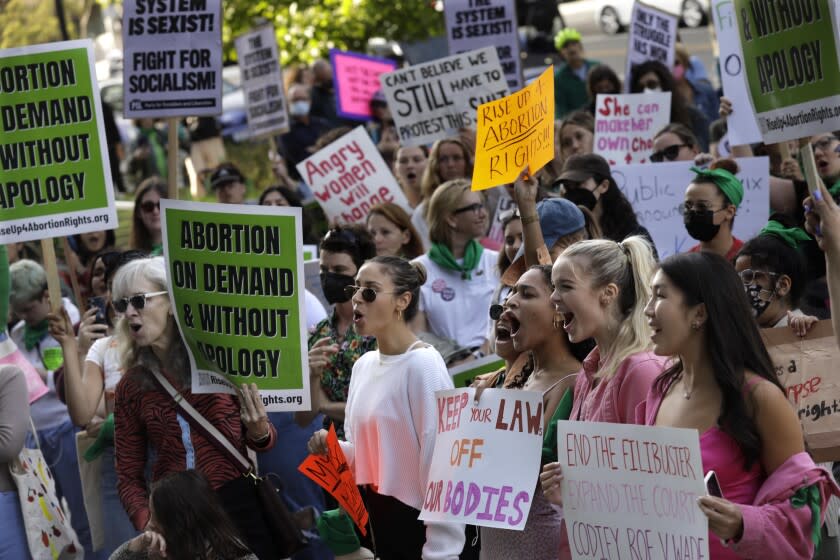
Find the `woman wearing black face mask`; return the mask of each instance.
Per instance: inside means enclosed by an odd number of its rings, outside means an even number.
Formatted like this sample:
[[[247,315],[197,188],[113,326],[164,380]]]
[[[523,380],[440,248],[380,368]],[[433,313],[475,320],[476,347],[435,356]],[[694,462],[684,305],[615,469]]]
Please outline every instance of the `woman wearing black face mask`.
[[[375,244],[364,226],[355,224],[338,226],[327,233],[320,245],[320,273],[322,289],[328,302],[334,306],[331,314],[317,325],[308,340],[312,410],[295,413],[295,421],[301,426],[308,426],[320,413],[325,415],[325,424],[334,423],[339,438],[343,438],[344,412],[352,368],[356,360],[365,353],[376,348],[376,338],[359,336],[353,325],[353,306],[344,289],[354,284],[356,274],[364,262],[376,256]]]
[[[735,175],[738,171],[738,165],[731,158],[714,161],[708,170],[691,167],[697,175],[686,190],[683,208],[684,225],[689,235],[700,243],[689,250],[690,252],[707,251],[717,253],[732,263],[743,245],[742,241],[734,237],[732,233],[736,211],[744,196],[743,186]]]

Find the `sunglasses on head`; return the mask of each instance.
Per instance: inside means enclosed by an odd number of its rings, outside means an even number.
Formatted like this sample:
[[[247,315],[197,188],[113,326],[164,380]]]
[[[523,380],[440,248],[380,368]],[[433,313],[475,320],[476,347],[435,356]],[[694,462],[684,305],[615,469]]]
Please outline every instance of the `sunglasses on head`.
[[[674,161],[677,157],[681,148],[690,146],[687,144],[676,144],[668,147],[660,151],[654,152],[650,157],[651,162],[661,162],[665,160],[670,161]]]
[[[344,294],[350,298],[354,297],[357,291],[361,290],[362,299],[368,303],[373,303],[376,299],[378,294],[393,294],[397,292],[388,292],[380,291],[378,292],[372,288],[354,285],[344,287]]]
[[[158,291],[156,292],[138,294],[112,301],[112,304],[115,310],[120,313],[125,313],[129,304],[137,311],[142,310],[145,306],[147,298],[163,295],[169,293],[166,291]]]
[[[160,210],[160,202],[146,201],[141,203],[140,207],[143,212],[147,213],[151,213],[156,209]]]

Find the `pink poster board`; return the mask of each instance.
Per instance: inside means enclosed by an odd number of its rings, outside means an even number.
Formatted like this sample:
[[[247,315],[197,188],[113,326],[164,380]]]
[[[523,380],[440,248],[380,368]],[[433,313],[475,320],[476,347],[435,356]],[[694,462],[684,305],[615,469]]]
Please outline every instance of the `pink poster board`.
[[[333,70],[334,85],[336,97],[337,114],[344,118],[367,121],[371,119],[370,102],[376,92],[381,89],[379,78],[381,74],[392,72],[397,68],[397,63],[389,59],[379,58],[357,53],[332,49],[330,53],[330,59]]]

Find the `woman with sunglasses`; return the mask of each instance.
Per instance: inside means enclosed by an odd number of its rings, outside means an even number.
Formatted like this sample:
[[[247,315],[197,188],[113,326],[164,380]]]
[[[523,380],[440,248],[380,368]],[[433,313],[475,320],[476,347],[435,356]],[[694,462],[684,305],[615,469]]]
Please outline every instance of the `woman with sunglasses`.
[[[654,163],[681,161],[693,161],[701,152],[697,138],[689,128],[679,123],[670,123],[658,132],[654,138],[653,151],[649,160]]]
[[[456,560],[465,542],[463,525],[448,523],[425,523],[417,519],[423,503],[437,429],[437,408],[435,392],[453,388],[452,380],[440,355],[435,349],[419,341],[408,325],[418,310],[420,288],[427,279],[423,267],[396,257],[377,257],[362,266],[356,278],[356,285],[346,287],[352,295],[354,323],[361,334],[376,337],[378,349],[367,353],[354,364],[346,411],[346,442],[340,442],[357,483],[365,487],[367,504],[377,557],[383,560],[428,558]],[[313,434],[309,444],[310,453],[327,453],[325,429]]]
[[[486,233],[488,216],[480,194],[471,190],[470,181],[463,179],[456,179],[445,183],[436,190],[430,201],[429,207],[431,246],[429,253],[416,259],[428,272],[429,281],[421,289],[419,312],[412,326],[418,333],[430,331],[437,336],[453,340],[461,347],[470,349],[478,358],[490,348],[487,338],[489,330],[488,309],[498,281],[496,252],[482,247],[477,240]]]
[[[152,177],[144,181],[139,185],[135,195],[135,203],[132,216],[132,226],[129,245],[131,249],[141,250],[153,256],[163,254],[162,238],[160,200],[168,197],[168,189],[166,181],[159,177]]]
[[[116,389],[114,416],[117,472],[119,494],[126,512],[137,530],[145,530],[150,520],[149,485],[172,473],[194,468],[204,473],[219,497],[223,507],[234,521],[249,549],[263,560],[276,558],[271,536],[263,517],[254,486],[214,443],[180,414],[172,396],[158,384],[154,371],[166,378],[186,401],[211,423],[244,455],[247,447],[258,452],[271,448],[275,444],[276,431],[269,421],[256,385],[243,385],[237,396],[222,393],[192,394],[190,367],[185,346],[179,334],[167,292],[164,258],[155,257],[130,261],[116,273],[113,285],[113,306],[123,315],[117,323],[116,331],[124,374]],[[152,455],[150,481],[145,475]]]
[[[695,167],[690,168],[697,174],[686,190],[682,210],[686,230],[690,236],[700,242],[689,250],[689,252],[708,251],[716,253],[733,262],[744,243],[732,235],[737,209],[744,197],[743,185],[735,175],[739,168],[733,159],[721,159],[713,162],[708,170]]]

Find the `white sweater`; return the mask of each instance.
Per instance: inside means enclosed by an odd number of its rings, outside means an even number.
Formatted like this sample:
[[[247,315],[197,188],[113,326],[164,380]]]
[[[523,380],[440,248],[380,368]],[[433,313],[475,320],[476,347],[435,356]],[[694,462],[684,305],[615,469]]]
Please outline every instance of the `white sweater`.
[[[433,454],[437,425],[435,391],[453,388],[452,380],[439,353],[432,347],[421,347],[396,356],[382,355],[377,351],[369,351],[357,361],[353,368],[346,407],[345,426],[346,441],[340,444],[354,473],[357,485],[373,484],[380,494],[391,496],[416,509],[422,509],[426,482]],[[426,540],[421,557],[425,560],[456,560],[463,549],[465,537],[463,524],[426,523]]]

